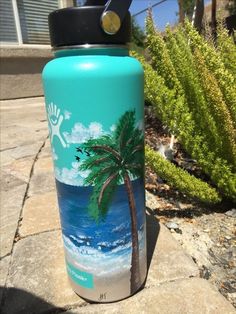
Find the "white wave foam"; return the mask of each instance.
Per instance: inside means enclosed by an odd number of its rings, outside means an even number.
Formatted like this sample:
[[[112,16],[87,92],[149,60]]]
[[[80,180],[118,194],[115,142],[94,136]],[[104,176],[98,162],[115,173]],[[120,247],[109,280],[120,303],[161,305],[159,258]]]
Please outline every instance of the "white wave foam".
[[[89,272],[94,273],[99,276],[104,275],[111,273],[117,273],[124,269],[128,270],[130,267],[131,255],[129,251],[125,251],[125,249],[131,247],[131,242],[125,246],[121,246],[114,249],[109,252],[105,253],[101,251],[101,247],[97,249],[92,247],[84,246],[77,247],[69,238],[63,235],[63,238],[67,253],[70,254],[71,258],[75,260],[79,268]],[[124,254],[118,255],[119,252]]]
[[[131,241],[125,244],[120,245],[112,249],[108,252],[102,252],[102,244],[106,245],[106,247],[113,247],[119,243],[117,242],[123,240],[119,240],[112,242],[105,241],[98,244],[98,248],[94,248],[90,246],[86,246],[86,244],[81,246],[77,246],[72,242],[70,238],[75,239],[74,235],[67,237],[63,234],[63,238],[66,250],[66,254],[69,254],[70,258],[74,260],[77,265],[79,269],[92,273],[97,275],[95,276],[104,276],[110,274],[117,274],[124,271],[129,271],[131,266],[131,249],[132,245]],[[140,248],[140,255],[144,256],[145,252],[144,236],[143,232],[139,232]]]
[[[125,222],[121,224],[120,225],[115,227],[116,228],[113,228],[111,232],[119,232],[127,228],[127,222]]]

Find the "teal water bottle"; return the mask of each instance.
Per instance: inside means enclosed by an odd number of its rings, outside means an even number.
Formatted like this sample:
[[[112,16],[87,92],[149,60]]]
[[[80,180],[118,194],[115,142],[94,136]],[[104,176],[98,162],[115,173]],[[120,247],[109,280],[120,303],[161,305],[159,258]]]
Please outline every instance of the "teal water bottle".
[[[84,6],[62,9],[52,12],[49,17],[49,25],[51,41],[56,57],[46,65],[43,71],[43,78],[46,106],[50,135],[64,246],[66,267],[71,284],[76,293],[88,300],[100,302],[110,302],[125,298],[133,294],[143,285],[146,275],[146,233],[144,179],[144,159],[143,72],[141,65],[136,59],[130,57],[127,44],[130,40],[130,15],[128,11],[131,1],[111,0],[112,1],[96,0],[85,2]]]

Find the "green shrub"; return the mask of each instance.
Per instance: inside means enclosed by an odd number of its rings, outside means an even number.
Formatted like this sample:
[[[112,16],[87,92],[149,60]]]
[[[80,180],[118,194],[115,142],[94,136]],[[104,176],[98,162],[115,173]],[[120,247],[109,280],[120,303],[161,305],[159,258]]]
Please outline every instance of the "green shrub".
[[[227,70],[236,78],[236,61],[235,63],[236,57],[236,46],[233,40],[233,36],[228,36],[228,32],[223,26],[222,22],[220,22],[218,27],[217,46],[217,50],[219,53],[222,59]]]
[[[193,28],[188,20],[185,24],[185,32],[189,42],[190,46],[193,50],[198,49],[201,53],[204,59],[205,63],[207,67],[215,77],[223,94],[225,100],[230,112],[232,116],[232,120],[234,124],[234,127],[236,127],[236,90],[235,86],[236,82],[236,77],[229,71],[227,69],[220,55],[217,50],[213,46],[208,44],[204,39],[197,31],[197,30]],[[228,40],[226,32],[223,36],[227,42]],[[231,63],[235,66],[236,61],[235,59]]]
[[[220,202],[221,198],[215,189],[210,186],[206,183],[199,179],[191,175],[186,171],[182,169],[177,167],[169,161],[163,158],[159,153],[154,151],[149,147],[147,146],[145,150],[146,163],[154,170],[158,173],[158,175],[167,181],[169,185],[174,187],[180,190],[185,193],[189,196],[193,198],[197,198],[203,202],[208,202],[215,203]]]
[[[187,152],[196,160],[203,170],[210,178],[212,183],[223,196],[236,200],[236,177],[235,173],[236,165],[235,129],[236,121],[236,89],[234,83],[236,79],[232,71],[225,65],[220,48],[216,48],[197,33],[190,23],[186,22],[185,27],[179,26],[174,32],[167,28],[164,36],[155,29],[151,15],[147,20],[147,42],[151,60],[149,65],[142,57],[138,57],[144,66],[145,72],[145,94],[147,101],[151,103],[157,115],[162,121],[177,138]],[[162,171],[163,163],[159,156],[153,165],[148,161],[154,170]],[[194,196],[194,184],[185,184],[184,192]],[[213,197],[209,195],[208,202],[218,201],[219,197]],[[198,197],[207,202],[207,194],[203,197]],[[188,180],[189,182],[196,179],[191,176]],[[201,188],[206,188],[199,184],[198,195]],[[178,182],[178,189],[183,188]],[[222,31],[222,36],[228,36]],[[236,59],[230,61],[236,63]],[[187,186],[189,190],[185,191]]]

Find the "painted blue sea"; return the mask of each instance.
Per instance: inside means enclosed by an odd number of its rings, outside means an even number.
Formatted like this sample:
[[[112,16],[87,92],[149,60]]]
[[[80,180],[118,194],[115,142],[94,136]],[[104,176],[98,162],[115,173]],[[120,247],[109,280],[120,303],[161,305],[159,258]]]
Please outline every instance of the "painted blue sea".
[[[66,254],[75,261],[77,267],[91,273],[96,274],[96,276],[103,276],[111,273],[118,273],[130,269],[132,245],[131,242],[131,226],[130,213],[127,193],[124,185],[118,186],[109,210],[106,216],[103,220],[96,222],[89,214],[87,209],[91,192],[93,187],[82,187],[67,185],[56,180],[61,219],[63,237]],[[132,181],[133,194],[134,192],[137,217],[140,255],[145,256],[145,225],[144,196],[143,181],[140,179]]]

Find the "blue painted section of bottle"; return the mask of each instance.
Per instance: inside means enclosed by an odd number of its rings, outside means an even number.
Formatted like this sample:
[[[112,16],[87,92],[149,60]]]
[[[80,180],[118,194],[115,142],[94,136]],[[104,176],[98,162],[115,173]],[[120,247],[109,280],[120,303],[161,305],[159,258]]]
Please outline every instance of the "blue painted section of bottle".
[[[61,51],[56,53],[56,58],[46,65],[43,72],[43,79],[46,105],[54,165],[66,260],[68,273],[74,290],[83,297],[91,300],[106,302],[118,300],[126,297],[135,292],[146,278],[146,231],[144,193],[143,156],[143,136],[144,132],[143,115],[143,70],[138,61],[128,56],[128,50],[119,48],[105,48],[95,49],[86,49]],[[135,230],[138,238],[138,245],[134,245],[135,241],[133,234]],[[134,246],[139,247],[133,254]],[[133,255],[139,260],[134,262]]]

